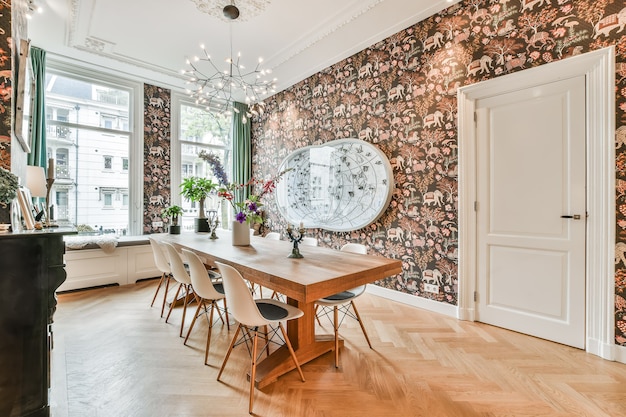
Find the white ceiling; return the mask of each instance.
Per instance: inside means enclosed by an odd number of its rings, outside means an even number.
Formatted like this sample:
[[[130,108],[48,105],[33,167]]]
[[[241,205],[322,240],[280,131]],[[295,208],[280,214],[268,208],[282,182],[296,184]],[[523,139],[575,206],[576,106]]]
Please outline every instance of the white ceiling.
[[[331,65],[455,3],[444,0],[239,0],[234,2],[241,10],[241,17],[233,23],[200,11],[193,0],[35,0],[42,10],[29,21],[28,33],[32,44],[46,50],[51,58],[71,58],[81,61],[94,68],[102,67],[109,68],[172,88],[185,88],[180,71],[186,68],[185,59],[201,53],[199,45],[203,43],[213,58],[220,62],[230,55],[230,32],[232,29],[232,47],[234,54],[241,53],[241,62],[249,68],[255,66],[258,58],[263,57],[263,68],[272,69],[272,77],[277,78],[278,92]],[[256,16],[251,17],[243,15],[247,6],[260,6],[264,9]],[[230,4],[230,0],[224,0],[216,9],[219,16],[222,5]]]

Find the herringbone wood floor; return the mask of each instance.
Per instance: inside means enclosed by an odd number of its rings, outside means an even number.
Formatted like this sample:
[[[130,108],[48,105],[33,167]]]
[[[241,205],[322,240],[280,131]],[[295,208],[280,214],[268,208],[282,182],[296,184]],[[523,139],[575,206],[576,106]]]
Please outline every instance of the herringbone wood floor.
[[[305,384],[293,371],[256,394],[255,414],[262,416],[314,416],[319,417],[396,416],[462,417],[479,416],[626,416],[626,365],[602,360],[583,351],[478,323],[464,322],[366,294],[356,301],[375,349],[370,351],[355,321],[344,322],[341,332],[347,343],[341,354],[341,368],[334,369],[332,352],[303,366]],[[182,308],[175,309],[167,325],[160,317],[160,308],[149,306],[157,280],[134,285],[89,290],[58,295],[59,304],[55,317],[51,400],[53,417],[148,417],[247,416],[248,387],[245,375],[249,359],[245,347],[235,349],[220,383],[215,378],[233,330],[229,333],[218,323],[214,329],[208,367],[203,365],[207,320],[199,320],[187,347],[178,336]],[[332,330],[330,324],[325,322],[319,332]]]

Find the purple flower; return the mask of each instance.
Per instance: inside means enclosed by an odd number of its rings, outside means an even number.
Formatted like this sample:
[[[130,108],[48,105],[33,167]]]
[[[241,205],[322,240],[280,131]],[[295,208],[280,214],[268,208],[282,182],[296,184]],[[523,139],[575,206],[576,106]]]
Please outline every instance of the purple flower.
[[[242,223],[246,221],[246,215],[242,212],[241,211],[236,214],[236,218],[234,219],[240,223]]]
[[[258,209],[256,203],[252,202],[250,202],[248,206],[248,209],[252,212],[257,213],[258,211]]]

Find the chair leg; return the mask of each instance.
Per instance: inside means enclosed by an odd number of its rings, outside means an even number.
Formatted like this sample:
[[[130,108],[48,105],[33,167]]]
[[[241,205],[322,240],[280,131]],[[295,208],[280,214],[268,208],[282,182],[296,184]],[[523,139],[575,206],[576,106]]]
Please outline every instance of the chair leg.
[[[186,311],[188,302],[188,298],[190,291],[191,286],[189,285],[185,285],[185,296],[183,300],[183,311],[180,330],[179,337],[183,337],[183,329],[186,315]]]
[[[317,314],[318,314],[319,305],[317,303],[315,306],[315,312],[314,310],[315,317],[317,321],[317,322],[321,327],[321,322]]]
[[[153,307],[155,301],[157,297],[159,291],[165,279],[165,273],[163,273],[160,279],[158,284],[154,295],[150,306]]]
[[[355,304],[354,301],[351,301],[351,305],[354,311],[358,321],[360,325],[367,342],[371,350],[372,349],[373,349],[369,338],[362,321]]]
[[[171,278],[169,274],[166,277],[166,281],[165,292],[163,296],[162,306],[161,311],[161,317],[163,317],[166,300],[169,289],[169,285],[171,280]]]
[[[296,356],[289,339],[285,330],[281,323],[279,321],[279,327],[282,333],[285,340],[285,343],[289,351],[298,371],[300,375],[302,381],[305,382],[305,379],[301,368]]]
[[[335,357],[335,367],[338,368],[339,366],[339,338],[338,329],[339,325],[338,318],[338,307],[334,305],[333,310],[333,317],[334,337],[335,347],[334,351]]]
[[[217,381],[220,381],[220,378],[227,362],[235,344],[240,331],[241,331],[242,326],[243,325],[239,324],[230,344],[217,377]]]
[[[205,301],[206,300],[202,299],[198,302],[198,306],[195,312],[194,317],[191,323],[184,341],[185,346],[187,342],[191,332],[194,326],[198,316],[203,305],[206,307]]]
[[[223,300],[225,316],[226,318],[227,330],[230,331],[230,325],[229,320],[228,309],[226,299],[225,297]]]
[[[216,304],[215,300],[211,300],[211,308],[209,320],[209,325],[206,344],[204,364],[208,366],[208,356],[211,338],[213,323],[213,319],[214,311],[216,308]]]
[[[170,306],[170,308],[165,321],[167,323],[173,309],[174,305],[176,302],[181,289],[183,285],[182,283],[179,285],[173,300]]]
[[[255,328],[254,332],[252,353],[251,366],[250,383],[249,406],[249,414],[252,414],[252,411],[254,399],[255,379],[256,373],[257,357],[258,335],[258,330],[259,329]]]
[[[265,340],[266,352],[268,358],[270,353],[269,350],[268,327],[267,325],[264,325],[264,332]]]

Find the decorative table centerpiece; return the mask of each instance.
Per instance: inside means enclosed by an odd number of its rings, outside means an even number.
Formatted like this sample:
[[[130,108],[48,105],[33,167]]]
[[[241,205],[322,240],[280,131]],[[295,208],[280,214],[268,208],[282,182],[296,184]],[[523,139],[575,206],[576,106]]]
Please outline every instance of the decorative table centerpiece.
[[[253,223],[263,223],[263,217],[261,211],[263,197],[272,193],[281,177],[289,170],[282,171],[275,176],[267,180],[261,180],[252,178],[247,182],[243,184],[237,184],[229,183],[224,169],[218,156],[214,154],[203,151],[198,156],[207,162],[211,167],[215,177],[219,182],[219,186],[217,192],[218,196],[229,203],[234,212],[234,219],[232,222],[232,229],[233,245],[240,246],[245,246],[250,244],[250,225]],[[260,188],[260,192],[254,193],[256,187]],[[247,190],[249,194],[245,196]]]

